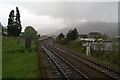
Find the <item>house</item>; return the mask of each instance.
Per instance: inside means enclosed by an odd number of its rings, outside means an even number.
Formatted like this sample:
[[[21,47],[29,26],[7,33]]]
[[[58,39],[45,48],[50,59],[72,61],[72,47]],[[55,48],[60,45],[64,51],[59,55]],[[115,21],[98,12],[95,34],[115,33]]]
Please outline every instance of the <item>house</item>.
[[[88,34],[79,34],[79,38],[84,38],[82,39],[88,38]]]
[[[88,34],[78,34],[78,38],[75,40],[86,40],[84,39],[88,38]]]
[[[102,34],[99,32],[90,32],[88,35],[89,38],[97,38],[97,39],[101,37]]]

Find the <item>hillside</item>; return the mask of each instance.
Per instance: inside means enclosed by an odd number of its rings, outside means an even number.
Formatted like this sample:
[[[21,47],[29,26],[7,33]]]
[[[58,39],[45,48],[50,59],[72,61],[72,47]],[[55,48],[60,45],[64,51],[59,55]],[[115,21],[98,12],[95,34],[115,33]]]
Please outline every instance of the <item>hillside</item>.
[[[98,22],[94,23],[90,22],[88,22],[84,23],[84,24],[72,27],[64,28],[60,30],[56,31],[52,33],[49,34],[52,35],[57,35],[61,33],[61,32],[65,34],[71,29],[76,28],[77,28],[78,32],[81,33],[88,33],[92,31],[100,31],[101,33],[105,33],[109,35],[110,37],[114,37],[117,36],[118,32],[118,24],[116,23],[112,23]]]

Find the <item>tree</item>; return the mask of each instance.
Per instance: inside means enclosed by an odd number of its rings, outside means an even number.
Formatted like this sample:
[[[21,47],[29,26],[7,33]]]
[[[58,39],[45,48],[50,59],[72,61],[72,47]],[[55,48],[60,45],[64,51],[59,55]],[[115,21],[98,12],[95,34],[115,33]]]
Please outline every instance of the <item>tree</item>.
[[[78,34],[76,27],[74,30],[71,30],[67,33],[67,37],[66,35],[67,40],[73,40],[77,39],[78,35]]]
[[[16,7],[16,17],[14,14],[14,10],[11,10],[11,11],[9,15],[8,22],[7,31],[9,36],[20,36],[21,30],[22,30],[20,18],[20,15],[18,7]]]
[[[73,37],[74,40],[77,39],[78,35],[78,33],[76,28],[74,28],[73,33],[74,36]]]
[[[64,34],[62,33],[57,37],[62,40],[64,38]]]
[[[2,34],[4,37],[7,33],[7,30],[5,26],[4,28],[2,25]]]
[[[40,34],[37,35],[39,39],[40,35]]]
[[[14,10],[11,10],[10,14],[9,15],[8,22],[7,31],[9,36],[12,36],[14,31],[13,32],[14,28],[14,25],[13,27],[14,21]]]
[[[63,44],[67,44],[67,40],[63,37],[65,37],[63,33],[60,33],[56,39],[56,41],[55,39],[56,43],[59,43],[65,45]]]
[[[0,23],[0,36],[2,33],[2,36],[5,36],[7,34],[7,30],[6,27],[2,26],[1,21]]]
[[[25,48],[27,49],[31,47],[31,43],[33,39],[34,41],[37,37],[37,33],[33,27],[31,26],[27,26],[25,29],[24,34],[23,32],[23,36],[25,39]]]
[[[73,30],[69,30],[69,31],[66,36],[67,41],[68,40],[72,40],[72,35],[71,37],[72,31]]]
[[[19,36],[21,32],[22,28],[21,26],[20,15],[18,7],[16,7],[16,21],[15,21],[17,29],[16,30],[16,36]]]

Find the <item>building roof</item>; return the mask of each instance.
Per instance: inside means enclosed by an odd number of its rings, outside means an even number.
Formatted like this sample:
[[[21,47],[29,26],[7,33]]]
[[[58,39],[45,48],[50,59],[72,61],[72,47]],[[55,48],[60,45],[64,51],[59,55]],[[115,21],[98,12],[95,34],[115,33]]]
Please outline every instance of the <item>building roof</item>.
[[[93,35],[101,35],[101,33],[99,32],[91,32],[88,34]]]

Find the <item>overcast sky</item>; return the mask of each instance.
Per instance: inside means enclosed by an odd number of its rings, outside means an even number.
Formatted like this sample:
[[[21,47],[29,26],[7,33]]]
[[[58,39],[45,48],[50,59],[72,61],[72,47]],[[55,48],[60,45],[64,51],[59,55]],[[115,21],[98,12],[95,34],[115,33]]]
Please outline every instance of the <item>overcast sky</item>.
[[[37,31],[39,31],[43,34],[45,34],[53,32],[56,30],[61,29],[65,27],[69,27],[74,24],[81,24],[87,22],[96,22],[100,21],[105,22],[117,22],[118,18],[118,5],[117,0],[109,0],[112,2],[108,2],[109,1],[107,0],[103,0],[107,2],[95,2],[96,1],[92,2],[69,2],[73,0],[66,0],[66,2],[56,2],[52,0],[54,2],[44,2],[41,0],[41,2],[39,2],[36,0],[31,0],[28,2],[27,0],[26,2],[21,0],[21,1],[18,2],[14,0],[12,2],[8,2],[5,0],[2,3],[2,0],[1,0],[0,5],[0,22],[1,22],[3,26],[7,26],[8,18],[9,14],[11,10],[15,10],[15,9],[17,5],[20,11],[21,18],[21,22],[23,29],[23,31],[25,27],[29,25],[34,27]],[[85,0],[88,1],[90,0]],[[97,1],[99,0],[96,0]],[[114,2],[115,1],[117,2]]]

